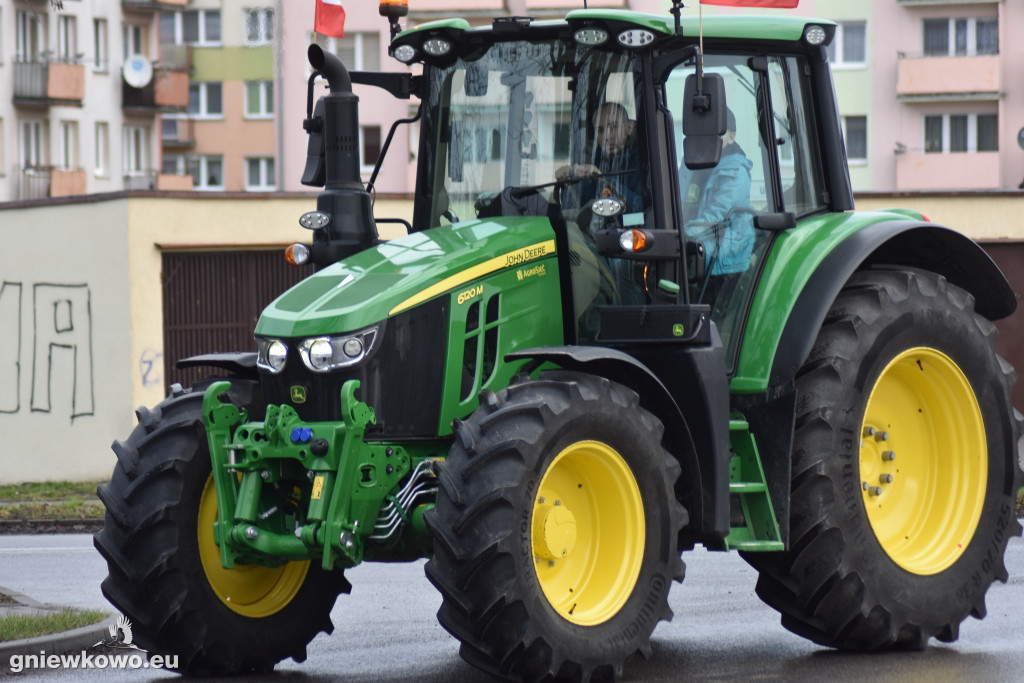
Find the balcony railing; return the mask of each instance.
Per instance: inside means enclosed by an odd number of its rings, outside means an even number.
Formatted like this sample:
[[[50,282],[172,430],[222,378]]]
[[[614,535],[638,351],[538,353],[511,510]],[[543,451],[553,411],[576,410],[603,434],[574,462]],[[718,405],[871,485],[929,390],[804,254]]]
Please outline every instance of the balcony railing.
[[[183,9],[188,4],[188,0],[122,0],[121,4],[124,9],[129,10],[160,11],[171,11]]]
[[[932,190],[976,190],[1001,188],[1000,175],[999,152],[983,152],[935,153],[909,152],[897,156],[897,191]]]
[[[134,88],[126,83],[122,83],[123,107],[127,109],[144,109],[149,110],[182,111],[188,106],[189,80],[188,74],[184,72],[161,69],[154,70],[152,82],[141,88]]]
[[[49,198],[50,194],[50,185],[52,166],[27,166],[18,168],[18,176],[17,199],[22,200]]]
[[[993,98],[999,93],[1001,84],[999,55],[957,56],[901,56],[898,65],[897,94],[904,99],[926,99],[930,97],[938,99],[982,97]]]
[[[189,148],[195,146],[194,120],[190,118],[169,116],[165,115],[162,119],[161,124],[161,141],[164,148]]]
[[[33,61],[17,61],[13,63],[14,89],[14,99],[15,103],[46,105],[50,103],[79,103],[84,99],[85,89],[85,67],[81,64],[64,62],[37,60]]]
[[[51,172],[50,189],[50,197],[57,197],[83,195],[87,193],[87,173],[82,169],[55,169]]]
[[[123,177],[124,187],[125,191],[138,190],[153,190],[157,189],[157,179],[158,173],[154,170],[147,170],[143,171],[131,171]]]
[[[159,63],[164,69],[173,70],[186,71],[192,68],[192,52],[193,46],[180,44],[168,43],[161,43]]]

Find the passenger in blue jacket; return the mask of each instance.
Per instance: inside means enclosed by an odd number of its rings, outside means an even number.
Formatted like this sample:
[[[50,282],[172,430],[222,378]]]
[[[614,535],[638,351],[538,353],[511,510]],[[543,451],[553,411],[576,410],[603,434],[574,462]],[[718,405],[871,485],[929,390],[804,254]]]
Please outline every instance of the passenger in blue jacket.
[[[723,149],[720,161],[714,168],[692,171],[682,165],[680,169],[680,182],[683,205],[684,228],[687,240],[702,243],[705,248],[705,264],[712,277],[744,272],[749,267],[755,238],[750,201],[752,164],[736,141],[736,119],[732,111],[727,109],[727,130],[723,138]]]

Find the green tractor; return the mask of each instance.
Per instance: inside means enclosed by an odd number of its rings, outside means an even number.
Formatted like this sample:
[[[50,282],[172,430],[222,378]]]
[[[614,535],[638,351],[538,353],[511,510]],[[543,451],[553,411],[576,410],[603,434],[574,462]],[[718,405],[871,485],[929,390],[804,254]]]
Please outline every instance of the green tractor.
[[[983,617],[988,586],[1006,579],[1004,548],[1022,529],[1014,514],[1022,420],[1010,404],[1015,372],[996,352],[995,321],[1015,311],[1015,296],[994,263],[969,239],[910,210],[855,212],[827,53],[834,23],[793,17],[682,17],[678,1],[666,16],[600,9],[570,10],[561,21],[505,16],[482,28],[454,18],[399,31],[400,4],[381,3],[392,24],[391,56],[416,68],[400,75],[347,71],[337,58],[312,45],[309,62],[331,90],[314,104],[309,80],[307,184],[325,188],[301,222],[313,238],[290,253],[318,270],[267,306],[255,330],[258,352],[197,356],[179,364],[211,367],[212,378],[137,413],[139,425],[114,446],[118,464],[99,492],[108,512],[95,544],[110,566],[102,591],[133,623],[137,642],[151,652],[175,654],[185,674],[265,672],[287,656],[300,662],[348,585],[343,570],[364,562],[428,560],[425,573],[444,598],[437,616],[470,664],[494,676],[517,681],[618,679],[632,654],[648,654],[655,625],[670,617],[668,590],[685,575],[681,554],[700,544],[713,551],[737,550],[759,573],[757,595],[782,614],[782,626],[823,646],[851,650],[923,649],[931,638],[954,641],[966,616]],[[398,97],[417,98],[418,174],[409,235],[382,242],[355,148],[358,114],[352,83],[380,86]]]

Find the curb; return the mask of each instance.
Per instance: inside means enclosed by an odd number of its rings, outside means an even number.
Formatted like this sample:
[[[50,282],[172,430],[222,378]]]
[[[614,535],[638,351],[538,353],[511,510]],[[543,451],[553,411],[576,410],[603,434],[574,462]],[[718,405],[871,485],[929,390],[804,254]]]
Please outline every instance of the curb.
[[[26,639],[0,643],[0,671],[10,669],[10,657],[18,655],[56,655],[86,650],[100,642],[109,635],[108,626],[116,624],[116,617],[112,617],[100,623],[75,629],[69,631]]]
[[[117,619],[114,615],[104,621],[68,631],[6,642],[0,642],[0,673],[9,670],[11,657],[18,655],[57,655],[85,650],[102,641],[109,634],[108,627],[116,624]],[[22,593],[0,586],[0,592],[12,598],[18,606],[31,613],[42,613],[59,609],[52,605],[41,603]]]

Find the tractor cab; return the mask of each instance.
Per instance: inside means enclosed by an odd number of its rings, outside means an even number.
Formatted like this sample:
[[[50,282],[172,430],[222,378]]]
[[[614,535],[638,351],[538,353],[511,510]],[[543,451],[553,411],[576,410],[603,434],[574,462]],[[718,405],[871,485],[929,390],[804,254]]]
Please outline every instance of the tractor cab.
[[[709,314],[716,326],[731,367],[737,353],[739,334],[761,266],[775,233],[795,225],[795,218],[842,204],[850,194],[845,173],[826,175],[821,152],[823,130],[816,120],[811,63],[824,67],[821,47],[835,27],[792,18],[783,22],[797,39],[805,32],[804,53],[767,55],[736,40],[722,40],[736,25],[705,36],[705,53],[700,51],[696,24],[627,13],[581,10],[568,13],[565,23],[535,22],[525,18],[498,19],[490,30],[474,29],[459,20],[426,24],[401,34],[391,47],[397,59],[423,63],[420,160],[413,227],[414,231],[498,217],[536,216],[549,217],[568,276],[563,299],[566,343],[623,345],[638,339],[710,344]],[[644,308],[643,324],[630,310]]]

